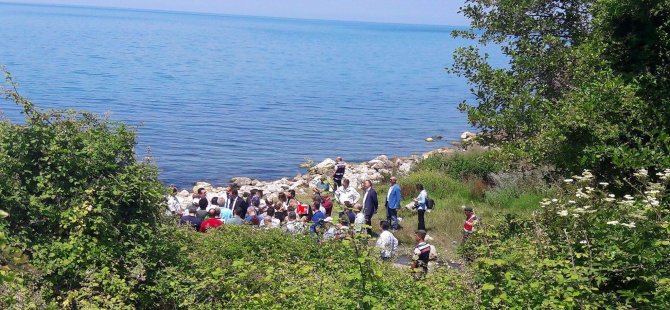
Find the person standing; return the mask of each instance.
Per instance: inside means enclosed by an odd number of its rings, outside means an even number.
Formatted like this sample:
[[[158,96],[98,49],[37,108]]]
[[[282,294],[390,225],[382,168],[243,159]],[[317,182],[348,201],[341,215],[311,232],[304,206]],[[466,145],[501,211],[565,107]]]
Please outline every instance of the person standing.
[[[234,209],[239,208],[246,209],[247,208],[246,203],[245,203],[243,198],[239,197],[237,189],[232,189],[230,193],[230,196],[226,202],[226,208],[230,209],[231,210],[236,210]]]
[[[397,217],[397,212],[400,207],[401,196],[401,192],[400,187],[397,183],[397,179],[394,175],[390,179],[391,186],[389,188],[386,202],[387,220],[390,224],[391,229],[395,230],[399,229],[399,225]]]
[[[363,183],[363,188],[365,192],[363,199],[363,203],[366,225],[368,226],[367,231],[369,235],[373,235],[371,227],[371,221],[372,217],[377,210],[378,206],[378,200],[376,191],[372,188],[372,184],[370,180],[365,180]]]
[[[468,207],[467,206],[464,210],[466,219],[464,225],[463,242],[465,242],[472,233],[473,233],[475,225],[478,224],[479,220],[476,214],[474,213],[472,208]]]
[[[418,214],[418,230],[426,230],[425,225],[425,218],[424,218],[427,207],[427,193],[422,184],[416,184],[416,190],[420,192],[414,200],[415,204]]]
[[[420,277],[424,276],[428,271],[428,263],[430,259],[431,246],[425,242],[425,238],[427,234],[425,230],[419,230],[415,232],[415,240],[417,244],[413,252],[412,263],[411,267],[413,271],[417,269],[417,268],[421,268],[421,274],[418,276]]]
[[[380,251],[380,255],[381,259],[387,261],[391,260],[397,249],[398,245],[398,241],[393,234],[389,231],[390,225],[388,221],[380,221],[380,228],[381,232],[379,237],[376,242],[376,246]]]
[[[333,180],[335,184],[334,185],[334,190],[337,190],[338,187],[342,185],[341,183],[344,176],[346,167],[346,163],[343,161],[342,157],[338,156],[336,159],[336,163],[334,167]]]

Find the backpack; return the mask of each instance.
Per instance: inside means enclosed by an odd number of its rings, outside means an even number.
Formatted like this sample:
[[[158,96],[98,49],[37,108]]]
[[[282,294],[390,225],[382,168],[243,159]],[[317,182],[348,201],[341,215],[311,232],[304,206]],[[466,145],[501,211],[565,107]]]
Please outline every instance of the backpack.
[[[435,201],[434,200],[427,197],[426,198],[426,208],[429,209],[433,209],[435,204]]]

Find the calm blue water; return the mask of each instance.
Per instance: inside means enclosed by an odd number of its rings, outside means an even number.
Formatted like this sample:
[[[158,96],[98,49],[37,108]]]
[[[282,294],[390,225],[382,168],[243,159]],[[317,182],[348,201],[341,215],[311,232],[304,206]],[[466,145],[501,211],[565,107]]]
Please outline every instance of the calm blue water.
[[[447,74],[444,69],[451,64],[453,49],[469,42],[450,38],[451,27],[301,20],[121,10],[0,4],[0,64],[5,64],[20,83],[22,93],[42,107],[83,109],[101,113],[110,112],[113,119],[140,125],[138,153],[143,155],[148,146],[161,169],[161,178],[166,182],[185,186],[199,179],[221,184],[238,174],[267,180],[300,173],[298,164],[308,157],[316,160],[341,155],[348,161],[367,160],[379,154],[407,155],[445,145],[469,128],[465,115],[456,111],[457,104],[468,96],[468,86],[463,79]],[[14,104],[0,101],[0,108],[9,119],[20,120],[21,116]],[[431,144],[423,142],[423,138],[437,134],[445,136],[446,141]]]

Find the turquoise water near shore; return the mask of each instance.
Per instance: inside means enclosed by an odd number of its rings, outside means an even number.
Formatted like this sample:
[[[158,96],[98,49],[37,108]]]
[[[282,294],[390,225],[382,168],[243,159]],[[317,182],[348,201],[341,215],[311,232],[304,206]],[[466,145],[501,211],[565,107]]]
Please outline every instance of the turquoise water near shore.
[[[138,153],[143,157],[148,147],[160,168],[162,181],[183,186],[200,179],[220,185],[238,174],[266,180],[300,173],[298,164],[307,157],[318,160],[339,155],[350,161],[365,161],[380,154],[407,155],[443,146],[469,128],[465,115],[457,111],[457,105],[470,94],[465,80],[449,74],[444,69],[451,64],[453,50],[470,42],[451,38],[449,26],[409,25],[306,20],[52,6],[0,4],[0,60],[20,83],[20,91],[41,107],[83,109],[100,113],[110,113],[111,118],[140,126]],[[11,120],[21,120],[19,109],[10,102],[0,100],[0,111]],[[422,140],[431,135],[443,135],[445,140],[430,144]]]

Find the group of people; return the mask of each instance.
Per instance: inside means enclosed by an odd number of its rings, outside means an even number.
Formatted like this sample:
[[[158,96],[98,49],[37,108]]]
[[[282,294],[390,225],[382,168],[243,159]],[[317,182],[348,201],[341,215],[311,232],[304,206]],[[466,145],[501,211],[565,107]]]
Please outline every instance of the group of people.
[[[372,230],[372,218],[378,209],[378,197],[371,181],[367,180],[362,183],[363,195],[350,185],[350,181],[343,177],[346,165],[339,156],[333,171],[333,197],[343,208],[333,220],[333,202],[327,191],[331,189],[329,184],[322,181],[313,190],[312,202],[308,205],[298,201],[294,190],[279,193],[276,201],[271,201],[264,197],[262,191],[255,189],[240,196],[236,185],[227,186],[225,195],[221,197],[209,197],[205,188],[199,188],[192,196],[192,205],[184,210],[176,195],[178,190],[174,186],[168,198],[168,214],[179,217],[179,224],[188,225],[201,232],[205,232],[223,225],[251,225],[266,229],[282,229],[291,234],[310,233],[318,237],[320,242],[343,239],[365,231],[368,235],[377,236]],[[385,204],[387,218],[379,223],[379,234],[376,243],[381,259],[390,260],[396,253],[398,241],[391,231],[401,229],[398,214],[402,198],[401,190],[396,177],[391,177]],[[428,194],[421,184],[417,184],[416,189],[419,194],[413,201],[418,214],[418,226],[415,234],[416,246],[414,250],[413,267],[425,271],[434,248],[425,242],[426,232],[424,217],[429,204]],[[478,220],[470,208],[466,208],[463,241],[471,233]]]

